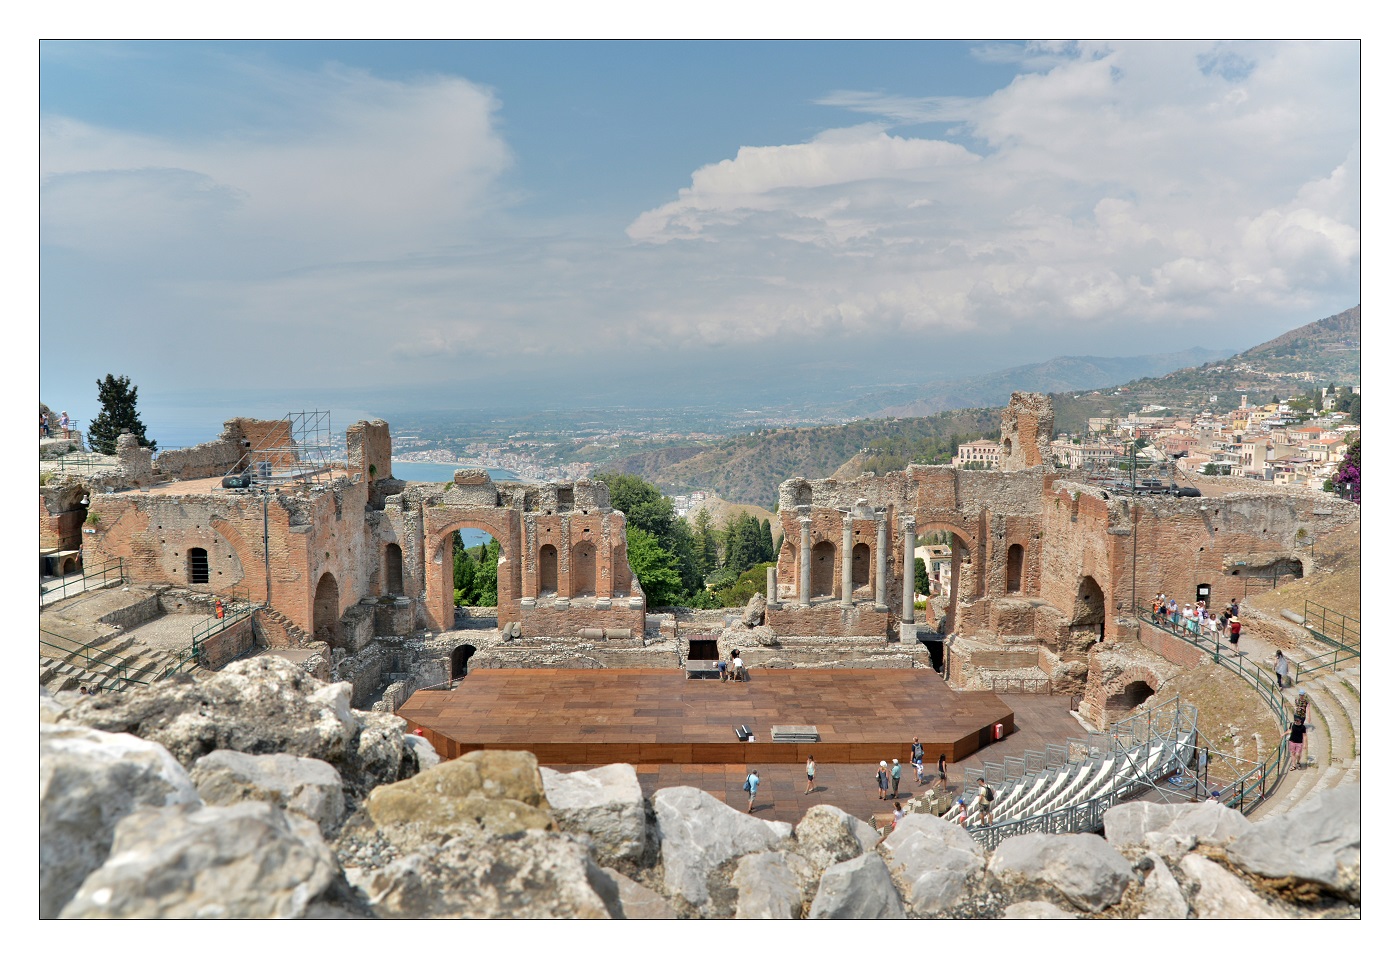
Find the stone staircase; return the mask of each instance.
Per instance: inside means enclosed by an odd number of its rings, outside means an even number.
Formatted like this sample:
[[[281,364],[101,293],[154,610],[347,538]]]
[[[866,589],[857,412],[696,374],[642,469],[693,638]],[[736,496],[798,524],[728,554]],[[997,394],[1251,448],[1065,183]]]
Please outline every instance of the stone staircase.
[[[293,623],[289,618],[266,605],[258,608],[255,614],[260,625],[266,628],[269,624],[284,632],[290,641],[290,645],[302,647],[310,645],[314,640],[313,636]]]
[[[54,692],[77,689],[82,685],[99,686],[105,690],[120,690],[155,681],[181,662],[181,657],[173,652],[136,645],[131,637],[123,634],[117,634],[91,644],[104,663],[85,666],[80,656],[67,660],[56,654],[40,655],[40,685]],[[184,668],[197,674],[209,672],[196,664],[189,663]]]
[[[1359,782],[1361,773],[1360,742],[1360,666],[1353,667],[1312,674],[1304,679],[1300,687],[1308,692],[1311,702],[1306,753],[1311,760],[1304,769],[1288,772],[1270,797],[1249,815],[1256,820],[1272,817],[1292,809],[1317,791]]]

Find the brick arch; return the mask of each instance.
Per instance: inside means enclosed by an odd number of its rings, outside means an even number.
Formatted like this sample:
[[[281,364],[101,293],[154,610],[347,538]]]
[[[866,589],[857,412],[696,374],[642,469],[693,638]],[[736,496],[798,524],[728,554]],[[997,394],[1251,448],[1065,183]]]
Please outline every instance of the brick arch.
[[[916,523],[915,530],[916,538],[934,532],[949,532],[954,540],[949,573],[951,582],[949,598],[942,628],[944,632],[950,634],[956,630],[957,611],[961,590],[961,550],[966,550],[974,571],[973,594],[979,596],[981,591],[977,587],[981,578],[976,547],[976,537],[960,525],[941,519],[925,519]],[[925,613],[926,621],[937,629],[934,604],[930,601],[927,605]]]
[[[497,617],[500,622],[518,621],[519,610],[521,556],[519,511],[506,508],[437,505],[425,509],[422,563],[425,611],[431,627],[439,631],[451,629],[455,623],[451,553],[452,533],[464,528],[476,528],[488,533],[500,544],[500,564],[498,568]]]
[[[1155,695],[1162,687],[1166,680],[1150,667],[1140,664],[1136,664],[1125,669],[1111,682],[1104,686],[1102,707],[1106,711],[1122,711],[1134,709],[1146,700],[1148,696],[1137,697],[1132,694],[1132,688],[1139,683],[1150,691],[1149,695]]]

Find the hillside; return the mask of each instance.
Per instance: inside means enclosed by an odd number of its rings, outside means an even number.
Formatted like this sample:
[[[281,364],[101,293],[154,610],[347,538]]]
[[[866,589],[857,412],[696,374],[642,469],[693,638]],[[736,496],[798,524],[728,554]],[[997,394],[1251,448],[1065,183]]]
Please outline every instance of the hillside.
[[[865,468],[884,473],[912,462],[949,462],[959,443],[999,431],[1000,411],[993,408],[944,412],[934,416],[905,419],[869,419],[836,426],[796,429],[770,429],[735,437],[669,464],[662,455],[629,456],[606,464],[605,471],[633,472],[658,485],[665,493],[711,488],[726,500],[769,508],[776,502],[778,484],[795,476],[828,477],[854,457],[865,453]]]
[[[1361,308],[1359,304],[1351,309],[1293,330],[1240,354],[1236,359],[1247,363],[1257,370],[1275,372],[1313,371],[1325,378],[1354,383],[1360,380]]]
[[[1223,358],[1226,352],[1198,347],[1178,352],[1127,357],[1063,356],[1040,363],[1011,368],[971,378],[942,383],[932,382],[916,389],[919,398],[882,408],[876,415],[894,417],[927,416],[944,410],[1004,404],[1011,393],[1016,390],[1052,393],[1100,388],[1138,378],[1149,377]]]

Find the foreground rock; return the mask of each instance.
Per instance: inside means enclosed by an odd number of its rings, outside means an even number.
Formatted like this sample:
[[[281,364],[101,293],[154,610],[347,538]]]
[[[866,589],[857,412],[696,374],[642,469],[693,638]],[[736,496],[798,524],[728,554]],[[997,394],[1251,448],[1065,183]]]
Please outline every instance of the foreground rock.
[[[916,914],[931,915],[952,909],[972,891],[981,880],[986,868],[986,854],[964,828],[934,816],[923,814],[909,814],[885,841],[883,846],[889,859],[890,872],[906,890],[906,901]]]
[[[697,787],[682,786],[657,790],[653,799],[661,842],[665,892],[680,896],[705,914],[712,898],[711,878],[721,866],[740,856],[776,848],[793,833],[789,824],[766,822],[732,808]]]
[[[904,918],[905,914],[900,898],[885,863],[877,853],[867,853],[854,859],[839,863],[827,869],[823,875],[809,914],[811,918],[841,919],[885,919]]]
[[[839,862],[847,861],[874,849],[879,841],[879,834],[874,828],[836,807],[829,805],[820,805],[810,808],[795,829],[800,853],[819,871]]]
[[[1134,876],[1129,863],[1100,837],[1086,834],[1062,835],[1032,834],[1012,837],[1001,843],[990,859],[989,872],[1006,887],[1018,886],[1027,889],[1045,888],[1058,893],[1071,905],[1082,910],[1098,912],[1119,902]]]
[[[1360,902],[1360,884],[1361,792],[1358,784],[1313,796],[1286,813],[1257,824],[1227,848],[1229,861],[1244,871],[1274,880],[1293,897],[1308,900],[1321,891],[1355,902]]]
[[[104,866],[90,875],[61,914],[62,918],[303,918],[349,916],[356,903],[336,861],[314,824],[302,817],[286,814],[268,803],[250,802],[228,807],[140,809],[123,819],[116,830],[111,855]]]
[[[365,812],[383,835],[400,850],[407,852],[461,838],[477,841],[518,836],[530,830],[553,830],[557,828],[546,797],[541,776],[534,754],[519,751],[489,750],[477,751],[438,765],[406,781],[376,787],[365,803]]]
[[[337,769],[353,796],[362,796],[378,784],[404,779],[419,771],[415,754],[403,744],[404,721],[390,714],[362,712],[349,708],[350,685],[321,683],[294,664],[279,657],[260,657],[231,664],[212,676],[198,680],[183,674],[119,695],[95,697],[66,711],[63,722],[107,731],[127,733],[164,746],[183,765],[190,768],[200,757],[221,749],[253,754],[282,753],[325,761]]]
[[[592,839],[599,862],[641,861],[646,848],[646,811],[644,797],[634,767],[620,763],[567,774],[547,768],[540,769],[547,803],[560,826],[568,832],[584,835]]]
[[[314,821],[325,835],[331,835],[339,825],[345,811],[344,787],[340,777],[333,767],[323,761],[280,754],[256,756],[225,750],[219,750],[198,759],[191,773],[191,778],[204,802],[209,805],[231,805],[246,801],[265,801]]]
[[[438,848],[424,848],[365,878],[362,885],[376,917],[397,919],[442,918],[511,919],[583,918],[622,918],[624,914],[617,883],[590,859],[587,842],[560,834],[530,831],[507,842],[482,843],[469,839],[455,839]]]
[[[156,807],[198,805],[200,799],[184,769],[164,747],[129,735],[106,733],[90,729],[42,724],[40,728],[39,848],[40,918],[55,918],[89,874],[102,865],[110,852],[117,823],[131,811],[146,806]]]
[[[1104,838],[1115,847],[1143,847],[1167,853],[1183,854],[1195,848],[1199,843],[1226,844],[1251,828],[1251,824],[1241,813],[1220,803],[1212,801],[1198,804],[1162,804],[1139,802],[1110,807],[1104,814]]]

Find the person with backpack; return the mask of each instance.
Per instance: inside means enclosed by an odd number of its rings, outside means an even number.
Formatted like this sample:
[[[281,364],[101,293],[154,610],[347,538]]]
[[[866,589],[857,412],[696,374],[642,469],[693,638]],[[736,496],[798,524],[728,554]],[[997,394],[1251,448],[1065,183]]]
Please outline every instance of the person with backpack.
[[[747,812],[752,813],[753,811],[756,794],[760,781],[758,772],[755,768],[745,780],[743,788],[749,796],[749,800]]]
[[[983,825],[988,826],[992,825],[992,805],[995,799],[995,792],[980,776],[977,781],[978,787],[976,798],[976,811]]]
[[[911,749],[911,764],[914,766],[920,787],[924,784],[923,773],[923,766],[924,748],[919,739],[915,737]]]
[[[883,801],[887,799],[887,794],[889,786],[889,782],[888,765],[885,761],[881,760],[877,769],[877,784],[879,791],[879,799]]]

